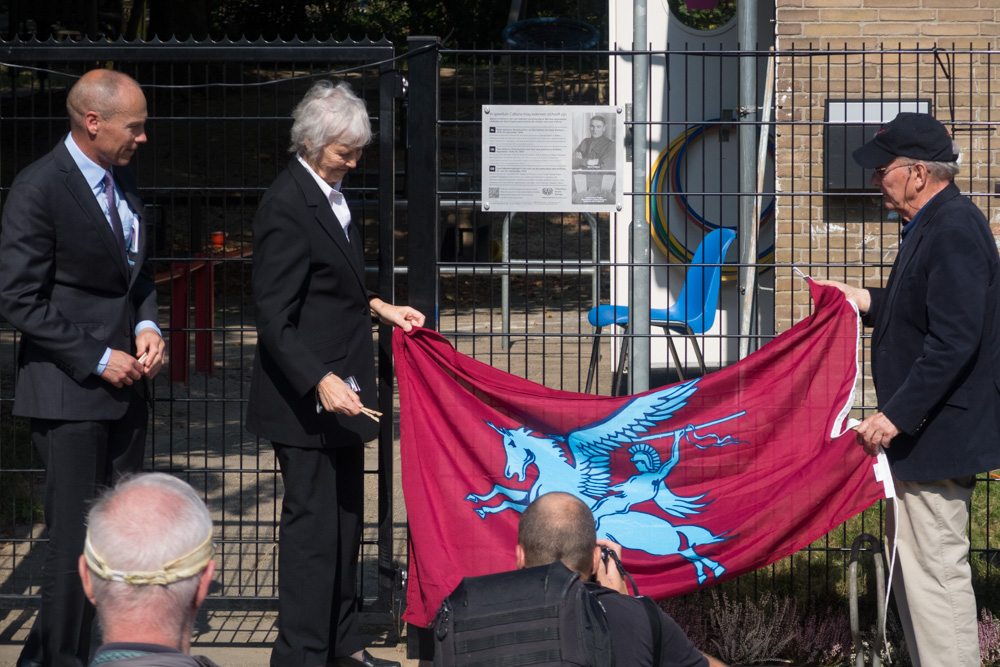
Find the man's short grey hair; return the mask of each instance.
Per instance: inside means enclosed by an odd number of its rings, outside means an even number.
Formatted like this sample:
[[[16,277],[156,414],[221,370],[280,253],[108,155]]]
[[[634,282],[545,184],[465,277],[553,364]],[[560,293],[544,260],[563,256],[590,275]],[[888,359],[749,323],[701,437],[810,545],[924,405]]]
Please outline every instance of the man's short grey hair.
[[[96,501],[88,515],[89,543],[111,568],[122,571],[158,571],[164,564],[189,553],[203,543],[212,531],[212,520],[207,507],[191,486],[176,477],[161,473],[147,473],[125,477]],[[200,573],[166,585],[135,585],[92,577],[93,592],[102,622],[135,614],[144,609],[156,609],[155,623],[163,632],[178,632],[183,626],[196,594],[200,578]],[[157,502],[143,502],[152,496]]]
[[[938,181],[953,182],[960,170],[961,159],[962,155],[958,143],[952,140],[953,153],[958,156],[956,160],[951,162],[937,161],[918,161],[926,166],[929,174]]]
[[[311,161],[317,159],[327,144],[336,143],[352,148],[359,148],[368,144],[373,136],[365,104],[344,81],[336,85],[330,80],[321,80],[314,85],[292,112],[294,122],[292,127],[290,152],[298,153]]]

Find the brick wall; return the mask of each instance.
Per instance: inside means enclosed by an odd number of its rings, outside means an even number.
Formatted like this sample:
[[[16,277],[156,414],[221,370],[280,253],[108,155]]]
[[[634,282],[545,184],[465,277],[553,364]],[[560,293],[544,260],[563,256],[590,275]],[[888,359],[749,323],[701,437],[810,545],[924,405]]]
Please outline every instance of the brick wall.
[[[1000,101],[1000,53],[994,51],[1000,31],[1000,0],[776,0],[776,77],[775,94],[776,146],[776,263],[776,297],[777,329],[783,330],[809,313],[811,306],[798,279],[787,266],[794,265],[815,276],[833,278],[856,284],[884,285],[898,245],[899,222],[888,217],[876,196],[826,191],[824,179],[824,123],[828,99],[925,99],[931,101],[932,113],[950,129],[962,149],[962,170],[955,183],[975,200],[990,220],[995,235],[1000,233],[1000,209],[991,195],[1000,176],[996,166],[1000,139],[992,110]],[[865,378],[865,404],[874,404],[869,378]],[[867,341],[862,347],[862,360],[867,359]]]
[[[953,40],[975,48],[992,48],[1000,31],[997,21],[1000,4],[997,0],[776,0],[776,32],[779,48],[788,48],[789,40],[803,47],[808,41],[821,48],[829,46],[856,48],[877,48],[881,43],[887,46],[901,43],[905,46]]]
[[[776,0],[776,112],[777,263],[809,267],[814,275],[878,283],[886,277],[898,240],[898,223],[888,219],[872,198],[823,192],[823,124],[827,99],[929,98],[937,118],[951,127],[963,151],[963,168],[957,182],[962,190],[972,194],[993,224],[995,233],[1000,232],[1000,212],[987,193],[993,192],[1000,171],[993,167],[1000,142],[990,108],[1000,102],[1000,54],[994,53],[1000,28],[1000,0]],[[779,330],[808,313],[807,303],[793,303],[789,295],[794,289],[790,270],[777,270]],[[945,51],[936,54],[931,50],[936,46]]]

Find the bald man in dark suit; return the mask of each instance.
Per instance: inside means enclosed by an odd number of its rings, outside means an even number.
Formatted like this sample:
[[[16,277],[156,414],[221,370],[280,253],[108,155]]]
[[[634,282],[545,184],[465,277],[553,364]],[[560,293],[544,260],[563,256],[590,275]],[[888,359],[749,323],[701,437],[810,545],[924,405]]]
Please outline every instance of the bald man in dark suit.
[[[94,70],[81,77],[66,97],[72,132],[63,141],[16,177],[4,206],[0,236],[0,314],[21,332],[13,414],[30,418],[31,437],[46,467],[45,516],[49,543],[43,566],[42,605],[17,665],[82,666],[89,657],[90,629],[94,611],[84,594],[75,567],[85,539],[84,513],[97,492],[121,473],[141,469],[147,422],[145,381],[155,376],[163,362],[164,343],[156,324],[157,310],[154,283],[146,255],[146,235],[142,205],[127,166],[138,146],[145,142],[146,102],[139,85],[128,76],[109,70]]]

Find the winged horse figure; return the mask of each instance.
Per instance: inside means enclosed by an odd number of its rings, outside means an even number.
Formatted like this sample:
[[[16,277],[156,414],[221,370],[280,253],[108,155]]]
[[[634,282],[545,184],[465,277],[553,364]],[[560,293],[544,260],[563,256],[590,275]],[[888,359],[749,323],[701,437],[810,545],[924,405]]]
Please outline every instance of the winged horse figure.
[[[713,433],[699,435],[696,431],[742,416],[741,412],[708,423],[650,435],[649,430],[670,419],[687,404],[687,400],[697,389],[698,379],[635,398],[601,421],[573,430],[563,436],[543,435],[522,426],[513,430],[486,423],[501,435],[506,455],[505,478],[525,482],[530,465],[536,467],[538,475],[528,490],[495,484],[487,494],[468,494],[465,499],[477,504],[476,511],[480,517],[510,509],[521,513],[536,497],[558,490],[575,495],[591,507],[599,535],[614,540],[626,548],[644,551],[653,555],[680,555],[694,565],[699,585],[707,579],[706,569],[718,579],[727,569],[719,563],[698,553],[695,548],[729,539],[728,531],[716,534],[698,525],[674,525],[663,517],[631,508],[651,499],[666,514],[683,519],[701,513],[710,501],[700,502],[705,496],[682,496],[672,493],[664,481],[679,460],[681,442],[688,442],[699,448],[740,444],[730,436],[720,437]],[[619,484],[611,484],[611,454],[624,445],[631,445],[628,450],[637,473]],[[647,441],[673,437],[670,459],[662,463],[659,454]],[[504,499],[497,505],[483,504],[498,496]]]

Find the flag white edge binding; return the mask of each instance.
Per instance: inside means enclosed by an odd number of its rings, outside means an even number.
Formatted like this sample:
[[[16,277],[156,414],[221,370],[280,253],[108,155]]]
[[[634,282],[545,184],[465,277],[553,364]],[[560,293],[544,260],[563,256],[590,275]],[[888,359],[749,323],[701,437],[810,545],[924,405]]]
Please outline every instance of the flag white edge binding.
[[[877,482],[882,483],[885,499],[892,499],[892,509],[893,515],[897,520],[893,523],[898,525],[898,508],[896,502],[896,497],[892,475],[888,460],[881,447],[873,467],[873,472]],[[857,378],[860,371],[860,363],[855,355],[855,377],[850,396],[835,421],[831,437],[835,438],[858,426],[860,422],[856,419],[849,417],[849,413],[853,407],[857,383]],[[883,610],[883,618],[887,618],[894,569],[896,558],[896,542],[894,534],[890,551],[888,578],[886,582],[885,606]],[[857,316],[857,341],[860,342],[861,328],[860,313],[856,305],[848,299]],[[882,645],[887,647],[887,626],[883,625]],[[809,277],[799,269],[793,266],[793,271],[801,278],[806,279]]]

